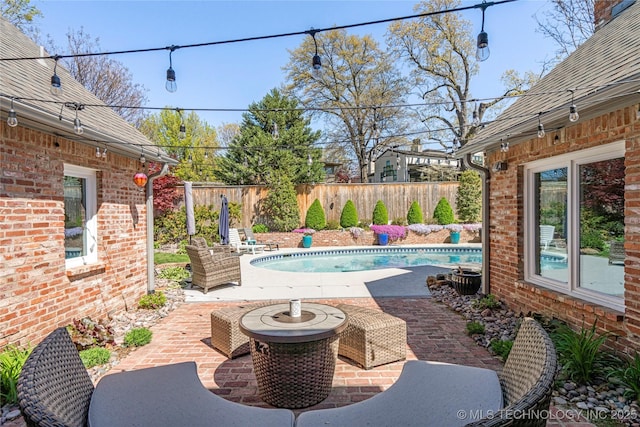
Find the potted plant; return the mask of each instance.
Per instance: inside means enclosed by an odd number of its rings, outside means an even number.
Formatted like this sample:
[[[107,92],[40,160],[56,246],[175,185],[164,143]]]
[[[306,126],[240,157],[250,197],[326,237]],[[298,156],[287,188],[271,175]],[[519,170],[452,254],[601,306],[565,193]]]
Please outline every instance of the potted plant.
[[[480,288],[482,281],[482,276],[480,272],[469,270],[463,270],[460,266],[458,269],[452,270],[451,279],[452,286],[459,295],[473,295],[477,293]]]
[[[453,244],[458,244],[460,240],[460,233],[463,229],[462,225],[458,224],[449,224],[444,227],[449,230],[450,234],[450,242]]]
[[[312,236],[315,232],[315,230],[311,228],[299,228],[292,231],[298,233],[303,233],[302,242],[302,246],[305,248],[310,248],[312,244]]]

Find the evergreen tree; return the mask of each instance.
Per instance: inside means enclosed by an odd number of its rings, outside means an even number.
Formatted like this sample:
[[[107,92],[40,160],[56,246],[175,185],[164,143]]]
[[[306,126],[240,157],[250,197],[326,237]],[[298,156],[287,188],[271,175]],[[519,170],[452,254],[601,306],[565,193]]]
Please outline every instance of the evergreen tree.
[[[340,226],[344,228],[354,227],[358,225],[358,218],[357,211],[355,205],[352,200],[348,200],[343,208],[340,218]]]
[[[388,225],[388,212],[385,204],[380,200],[378,200],[374,208],[373,213],[372,223],[375,225]]]
[[[434,211],[433,216],[437,223],[441,225],[453,224],[455,220],[453,210],[451,206],[446,198],[442,197],[439,201]]]
[[[456,200],[458,216],[460,221],[468,223],[481,222],[482,196],[482,181],[480,176],[476,171],[470,170],[465,170],[460,177],[460,183],[457,191]]]
[[[294,186],[289,177],[285,174],[275,171],[273,175],[273,178],[269,184],[269,189],[268,194],[263,203],[263,210],[268,218],[268,225],[271,230],[287,232],[292,230],[299,226],[300,222],[299,211],[296,192]]]
[[[407,214],[407,222],[409,225],[414,224],[421,224],[424,222],[423,218],[423,214],[420,206],[417,201],[413,201],[411,205]]]
[[[307,211],[305,221],[305,226],[317,230],[323,230],[326,226],[326,217],[320,201],[316,198]]]

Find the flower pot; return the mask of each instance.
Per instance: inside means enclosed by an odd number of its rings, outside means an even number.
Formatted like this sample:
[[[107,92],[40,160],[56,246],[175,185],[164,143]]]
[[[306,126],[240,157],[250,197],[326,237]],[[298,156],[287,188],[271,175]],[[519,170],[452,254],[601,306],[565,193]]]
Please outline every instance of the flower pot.
[[[473,295],[477,293],[481,286],[482,281],[482,277],[481,273],[467,270],[452,270],[451,279],[452,286],[459,295]]]
[[[304,235],[302,238],[302,244],[304,248],[310,248],[312,244],[312,236],[310,235]]]
[[[450,242],[453,244],[458,244],[460,240],[460,232],[456,231],[451,231],[450,234]]]
[[[388,244],[388,240],[389,238],[388,234],[384,233],[380,233],[382,234],[378,234],[378,241],[379,245],[384,246]]]

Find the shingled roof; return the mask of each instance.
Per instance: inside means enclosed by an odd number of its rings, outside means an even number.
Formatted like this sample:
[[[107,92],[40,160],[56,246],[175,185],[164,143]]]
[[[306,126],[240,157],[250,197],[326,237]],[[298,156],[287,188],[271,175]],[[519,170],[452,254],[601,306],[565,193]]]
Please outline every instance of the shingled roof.
[[[572,89],[581,120],[600,115],[614,109],[637,104],[640,100],[640,45],[637,41],[637,36],[640,32],[640,2],[636,2],[600,29],[580,46],[567,58],[546,75],[523,96],[506,109],[497,119],[487,124],[473,139],[457,152],[456,156],[494,149],[507,137],[511,144],[529,139],[537,133],[538,116],[548,132],[567,126]]]
[[[172,164],[178,163],[111,109],[74,79],[65,68],[58,64],[56,71],[61,80],[63,91],[62,96],[55,96],[50,93],[50,83],[55,63],[54,59],[33,59],[29,60],[0,60],[0,115],[4,121],[10,108],[11,98],[14,98],[14,107],[20,124],[45,132],[51,133],[92,146],[107,147],[109,151],[133,158],[139,158],[143,147],[145,156],[149,160]],[[6,20],[0,17],[0,59],[17,58],[45,57],[50,55]],[[74,109],[64,106],[65,103],[84,104],[84,109],[77,113],[85,132],[81,135],[76,135],[73,131],[73,123],[76,113]]]

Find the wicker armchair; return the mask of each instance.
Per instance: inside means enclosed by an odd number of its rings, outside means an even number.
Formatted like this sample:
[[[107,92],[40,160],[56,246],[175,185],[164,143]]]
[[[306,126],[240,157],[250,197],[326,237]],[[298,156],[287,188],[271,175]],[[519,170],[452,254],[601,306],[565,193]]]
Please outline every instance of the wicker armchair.
[[[94,388],[93,384],[66,329],[61,327],[46,337],[33,351],[24,364],[17,384],[18,396],[18,402],[27,425],[31,427],[41,426],[54,427],[79,427],[86,426],[89,407]]]
[[[233,282],[237,282],[241,286],[241,278],[240,261],[239,257],[227,253],[217,252],[212,255],[210,251],[207,247],[203,247],[187,245],[186,250],[191,262],[192,276],[192,284],[202,288],[205,295],[209,289],[214,287],[219,286]]]
[[[542,427],[546,425],[550,404],[557,364],[555,347],[545,330],[533,318],[524,318],[515,341],[504,367],[499,376],[504,398],[504,408],[489,418],[483,419],[468,425],[475,426],[538,426]]]

